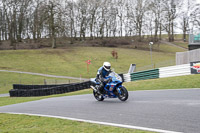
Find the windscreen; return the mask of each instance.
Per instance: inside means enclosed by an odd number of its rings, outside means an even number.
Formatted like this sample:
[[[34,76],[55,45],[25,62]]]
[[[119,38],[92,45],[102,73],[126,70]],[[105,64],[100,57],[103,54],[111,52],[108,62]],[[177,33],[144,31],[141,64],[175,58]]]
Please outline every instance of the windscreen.
[[[122,81],[121,77],[116,73],[113,71],[109,74],[109,76],[114,77],[119,80]]]

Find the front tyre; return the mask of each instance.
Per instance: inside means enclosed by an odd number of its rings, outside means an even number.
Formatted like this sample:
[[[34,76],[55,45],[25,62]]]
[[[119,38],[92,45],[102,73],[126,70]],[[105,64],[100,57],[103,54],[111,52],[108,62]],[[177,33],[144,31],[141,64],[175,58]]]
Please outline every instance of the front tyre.
[[[128,93],[127,89],[123,86],[119,88],[117,89],[119,89],[118,92],[118,98],[122,101],[126,101],[128,98]]]
[[[105,100],[104,99],[102,95],[97,93],[97,92],[93,90],[93,94],[96,100],[101,101]]]

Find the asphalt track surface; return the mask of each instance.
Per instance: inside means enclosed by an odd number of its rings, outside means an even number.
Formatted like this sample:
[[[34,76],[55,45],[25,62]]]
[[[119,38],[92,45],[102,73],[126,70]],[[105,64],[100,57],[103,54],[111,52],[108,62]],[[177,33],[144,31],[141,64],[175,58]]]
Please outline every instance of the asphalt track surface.
[[[7,94],[0,94],[0,97],[6,97],[10,96],[9,93],[5,93]]]
[[[162,130],[159,132],[165,132],[169,131],[189,133],[198,133],[200,130],[200,89],[182,89],[178,90],[166,90],[144,91],[139,91],[129,92],[129,98],[126,102],[122,102],[117,99],[105,99],[102,103],[95,100],[92,94],[74,96],[70,96],[51,98],[35,101],[17,104],[5,106],[0,107],[0,113],[16,113],[40,115],[64,118],[68,119],[73,118],[72,120],[84,120],[95,123],[102,122],[102,124],[109,123],[121,125],[125,127],[144,127],[148,129],[158,129],[157,131]]]
[[[66,76],[61,76],[53,75],[38,73],[28,72],[16,71],[4,70],[0,70],[0,72],[4,72],[17,73],[24,74],[35,75],[47,77],[61,78],[72,79],[78,80],[89,81],[89,79],[81,78]]]

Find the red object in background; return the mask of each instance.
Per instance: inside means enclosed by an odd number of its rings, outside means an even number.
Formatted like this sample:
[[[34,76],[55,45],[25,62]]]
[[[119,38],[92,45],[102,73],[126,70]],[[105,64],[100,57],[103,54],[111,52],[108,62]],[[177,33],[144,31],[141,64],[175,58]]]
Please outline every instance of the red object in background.
[[[91,60],[87,60],[86,62],[87,64],[91,64]]]
[[[87,65],[87,71],[89,74],[89,64],[91,64],[91,60],[88,60],[86,61]]]

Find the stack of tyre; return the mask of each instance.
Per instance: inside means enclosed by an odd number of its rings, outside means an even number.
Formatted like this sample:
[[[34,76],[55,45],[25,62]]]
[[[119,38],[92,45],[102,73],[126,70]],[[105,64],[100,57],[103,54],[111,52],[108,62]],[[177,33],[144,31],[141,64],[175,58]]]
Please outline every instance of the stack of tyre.
[[[13,89],[9,91],[10,96],[13,97],[23,97],[40,96],[44,96],[58,94],[66,93],[76,91],[85,89],[90,88],[91,82],[89,81],[85,81],[87,82],[75,83],[68,84],[52,85],[29,85],[15,84],[13,85]]]

